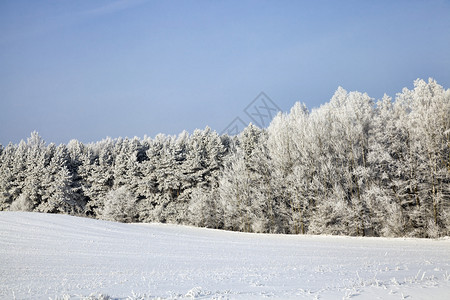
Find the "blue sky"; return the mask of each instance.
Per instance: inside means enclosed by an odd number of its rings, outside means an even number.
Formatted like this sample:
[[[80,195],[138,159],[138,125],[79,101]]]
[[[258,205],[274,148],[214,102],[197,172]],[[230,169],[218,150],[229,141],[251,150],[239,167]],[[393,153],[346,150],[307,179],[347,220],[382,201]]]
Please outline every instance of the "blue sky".
[[[296,101],[304,102],[311,109],[328,101],[338,86],[367,93],[376,100],[386,93],[393,96],[404,87],[411,88],[415,79],[433,77],[446,88],[450,88],[450,1],[185,1],[77,1],[63,0],[41,1],[12,1],[0,1],[0,143],[17,142],[28,137],[36,129],[47,142],[66,143],[73,138],[85,142],[98,141],[106,137],[154,136],[159,133],[174,134],[208,126],[220,133],[236,116],[248,122],[243,109],[261,92],[265,92],[283,111],[288,111]]]

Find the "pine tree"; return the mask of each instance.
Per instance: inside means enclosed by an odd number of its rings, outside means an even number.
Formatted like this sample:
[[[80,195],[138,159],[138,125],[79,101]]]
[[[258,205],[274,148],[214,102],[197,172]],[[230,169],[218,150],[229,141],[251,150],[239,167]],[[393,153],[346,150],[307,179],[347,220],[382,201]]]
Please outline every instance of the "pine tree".
[[[43,188],[42,181],[43,180],[42,176],[45,172],[46,165],[48,165],[49,157],[44,141],[37,132],[32,132],[31,136],[27,139],[26,152],[26,170],[21,193],[25,193],[31,202],[31,206],[35,209],[42,203]]]
[[[25,160],[24,156],[26,152],[18,150],[18,148],[11,143],[3,149],[0,155],[0,211],[8,210],[12,202],[17,198],[21,191],[20,187],[20,177],[24,176],[25,167],[24,164],[18,165],[13,164],[19,159],[16,159],[16,155],[21,157],[21,162]]]
[[[58,212],[67,213],[74,213],[81,212],[83,208],[83,204],[78,202],[77,199],[72,190],[72,175],[67,167],[68,161],[68,155],[66,145],[61,145],[55,148],[53,144],[48,147],[52,153],[50,162],[46,167],[44,172],[42,175],[42,202],[36,209],[37,211],[54,213]]]

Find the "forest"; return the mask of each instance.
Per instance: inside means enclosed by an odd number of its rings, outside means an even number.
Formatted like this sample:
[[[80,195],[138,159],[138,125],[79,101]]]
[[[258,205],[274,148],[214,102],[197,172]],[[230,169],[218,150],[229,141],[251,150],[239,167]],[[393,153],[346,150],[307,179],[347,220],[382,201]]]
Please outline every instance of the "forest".
[[[435,238],[450,235],[450,89],[445,89],[432,79],[426,81],[417,79],[412,90],[405,88],[394,99],[386,95],[377,101],[365,93],[349,92],[339,87],[329,102],[310,111],[304,104],[296,103],[288,113],[279,113],[267,128],[259,128],[250,124],[237,136],[220,135],[209,128],[189,133],[185,131],[176,136],[160,134],[153,138],[107,138],[98,142],[85,144],[73,139],[67,144],[46,144],[36,131],[28,139],[17,144],[0,145],[0,211],[33,211],[47,213],[60,213],[123,222],[162,222],[246,232],[273,233]]]

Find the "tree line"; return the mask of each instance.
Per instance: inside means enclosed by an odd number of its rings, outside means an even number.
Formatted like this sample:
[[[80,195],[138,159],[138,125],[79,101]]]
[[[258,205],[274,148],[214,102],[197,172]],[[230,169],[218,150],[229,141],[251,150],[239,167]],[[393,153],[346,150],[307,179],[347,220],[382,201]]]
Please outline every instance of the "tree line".
[[[236,136],[220,135],[209,128],[175,136],[159,135],[153,138],[108,138],[96,143],[84,144],[76,140],[60,145],[46,144],[36,131],[25,141],[0,147],[0,210],[18,210],[68,214],[126,222],[166,222],[246,232],[307,234],[329,234],[359,236],[434,237],[450,235],[450,92],[431,79],[427,81],[417,79],[412,90],[405,88],[393,99],[386,95],[376,102],[365,93],[349,92],[339,87],[329,102],[310,111],[302,104],[296,103],[288,113],[279,113],[265,130],[251,124]]]

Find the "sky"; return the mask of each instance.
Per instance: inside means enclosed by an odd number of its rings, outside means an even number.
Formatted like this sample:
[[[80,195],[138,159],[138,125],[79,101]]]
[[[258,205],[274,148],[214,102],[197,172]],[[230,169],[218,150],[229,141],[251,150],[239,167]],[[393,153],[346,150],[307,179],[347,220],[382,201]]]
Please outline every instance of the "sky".
[[[0,144],[17,143],[36,129],[47,143],[67,143],[73,138],[85,143],[99,141],[104,138],[154,136],[160,133],[173,135],[208,126],[221,134],[235,119],[246,124],[252,120],[245,110],[248,106],[260,107],[258,97],[263,93],[277,109],[287,112],[297,101],[304,102],[310,110],[328,102],[339,85],[349,91],[366,92],[376,100],[387,94],[394,97],[403,87],[412,88],[414,79],[431,77],[446,88],[450,88],[450,1],[382,1],[274,1],[149,1],[141,0],[85,1],[56,0],[28,1],[2,0],[0,4]]]

